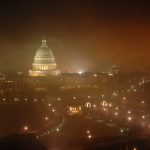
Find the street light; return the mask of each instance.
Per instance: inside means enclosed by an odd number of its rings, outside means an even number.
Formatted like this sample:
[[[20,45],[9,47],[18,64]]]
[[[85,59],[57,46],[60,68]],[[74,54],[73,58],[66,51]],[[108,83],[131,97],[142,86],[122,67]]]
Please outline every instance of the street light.
[[[45,120],[48,120],[50,118],[46,117],[45,116]]]
[[[88,139],[91,139],[92,137],[92,135],[90,133],[88,136]]]
[[[24,130],[27,131],[28,130],[28,126],[24,126]]]
[[[129,116],[127,119],[129,120],[127,121],[131,121],[132,119],[133,118]]]

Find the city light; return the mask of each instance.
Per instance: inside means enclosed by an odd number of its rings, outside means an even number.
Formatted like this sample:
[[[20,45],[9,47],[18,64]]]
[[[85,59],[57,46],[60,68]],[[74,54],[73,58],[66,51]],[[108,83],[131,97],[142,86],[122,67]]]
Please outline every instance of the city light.
[[[92,137],[92,135],[90,133],[88,136],[88,139],[91,139]]]
[[[90,99],[92,97],[88,95],[88,99]]]
[[[46,120],[50,119],[46,116],[45,119]]]
[[[17,101],[19,99],[15,98],[14,97],[14,101]]]
[[[91,108],[91,106],[92,106],[90,102],[88,102],[84,105],[86,106],[84,107]]]
[[[118,116],[118,112],[115,112],[115,116]]]
[[[90,130],[87,130],[86,133],[89,134],[90,132]]]
[[[129,110],[126,112],[129,114],[131,114],[131,111]]]
[[[93,108],[96,108],[96,104],[93,104]]]
[[[116,107],[114,108],[117,110],[120,108]]]
[[[28,126],[24,126],[24,130],[27,131],[28,130]]]
[[[53,107],[52,112],[55,112],[55,109]]]
[[[120,132],[123,133],[125,131],[122,129],[120,129]]]
[[[78,71],[78,75],[79,73],[80,75],[84,73],[82,71]]]
[[[107,106],[108,105],[107,101],[102,101],[101,104],[103,106]]]
[[[142,100],[141,103],[144,104],[146,102]]]
[[[56,131],[59,132],[61,130],[58,128],[56,128]]]
[[[132,119],[133,118],[129,116],[127,119],[129,120],[127,121],[131,121]]]
[[[38,101],[36,100],[38,99],[34,99],[34,102]]]
[[[112,107],[112,104],[110,102],[109,107]]]
[[[58,101],[61,101],[61,98],[58,98]]]
[[[136,146],[135,148],[134,146],[133,150],[137,150]]]

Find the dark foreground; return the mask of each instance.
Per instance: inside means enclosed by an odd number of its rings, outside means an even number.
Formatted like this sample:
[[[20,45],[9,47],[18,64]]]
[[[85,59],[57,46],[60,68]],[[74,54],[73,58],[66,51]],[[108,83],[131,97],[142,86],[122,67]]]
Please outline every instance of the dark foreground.
[[[63,137],[57,136],[53,136],[49,142],[49,143],[53,146],[48,149],[57,150],[55,149],[68,150],[96,150],[98,149],[107,150],[149,150],[150,148],[150,137],[146,138],[139,138],[131,137],[133,138],[123,137],[115,137],[103,138],[99,138],[88,140],[87,140],[80,138],[81,139]],[[48,150],[38,139],[37,140],[33,134],[29,134],[19,135],[15,134],[6,137],[0,138],[0,150]],[[52,147],[54,146],[53,144],[54,142],[57,143],[55,146],[61,147],[62,148]],[[57,144],[61,144],[59,146]]]
[[[0,139],[0,150],[47,150],[45,146],[37,139],[35,137],[33,134],[26,134],[22,135],[14,134],[9,136],[1,138]]]

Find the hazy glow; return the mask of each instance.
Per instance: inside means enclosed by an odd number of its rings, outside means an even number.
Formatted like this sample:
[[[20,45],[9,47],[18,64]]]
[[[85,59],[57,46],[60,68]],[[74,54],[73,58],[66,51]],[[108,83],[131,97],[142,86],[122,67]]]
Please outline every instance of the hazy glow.
[[[83,71],[78,71],[78,75],[79,73],[80,75],[83,74]]]

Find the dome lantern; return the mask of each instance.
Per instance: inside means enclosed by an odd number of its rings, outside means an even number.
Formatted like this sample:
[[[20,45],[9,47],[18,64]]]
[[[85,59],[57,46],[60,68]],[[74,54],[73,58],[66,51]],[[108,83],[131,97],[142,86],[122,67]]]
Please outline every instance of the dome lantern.
[[[48,47],[46,42],[48,41],[44,39],[43,38],[41,48],[44,47]]]

